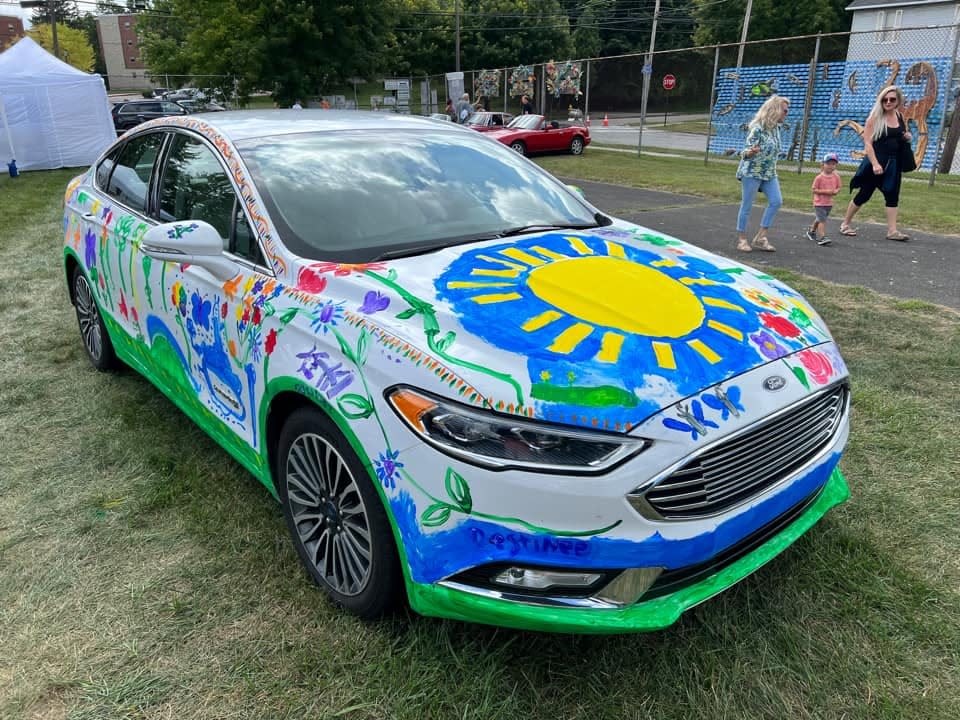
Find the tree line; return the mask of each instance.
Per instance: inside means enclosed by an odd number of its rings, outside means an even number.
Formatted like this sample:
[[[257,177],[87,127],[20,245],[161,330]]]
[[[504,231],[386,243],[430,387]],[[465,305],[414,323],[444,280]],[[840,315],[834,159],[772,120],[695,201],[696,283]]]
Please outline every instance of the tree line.
[[[95,12],[79,13],[76,0],[55,0],[58,20],[85,33],[92,47],[99,51],[94,16],[104,12],[136,12],[143,59],[154,75],[216,75],[233,78],[236,86],[223,89],[243,95],[267,89],[281,105],[357,77],[434,75],[454,70],[457,28],[459,25],[460,69],[504,68],[524,64],[645,52],[649,47],[655,0],[356,0],[127,0],[122,4],[98,1]],[[671,49],[739,41],[747,0],[661,0],[655,49]],[[748,39],[774,38],[811,33],[850,30],[851,14],[843,11],[849,0],[807,0],[803,3],[785,3],[778,0],[753,0]],[[759,48],[753,62],[786,62],[810,59],[785,57],[791,51],[782,47]],[[34,26],[50,23],[47,8],[38,8],[33,18]],[[105,72],[98,52],[95,70]]]

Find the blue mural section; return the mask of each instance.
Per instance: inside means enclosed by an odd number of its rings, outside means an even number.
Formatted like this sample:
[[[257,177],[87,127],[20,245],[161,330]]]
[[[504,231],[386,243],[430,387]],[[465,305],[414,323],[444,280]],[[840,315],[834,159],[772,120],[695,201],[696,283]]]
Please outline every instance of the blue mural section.
[[[890,84],[898,85],[905,95],[904,116],[913,135],[913,145],[919,168],[930,169],[936,159],[936,145],[943,121],[943,94],[949,90],[950,57],[935,57],[825,63],[817,64],[812,86],[813,95],[803,159],[815,160],[827,152],[837,152],[842,163],[858,163],[863,147],[859,132],[880,90]],[[783,150],[787,159],[796,160],[800,150],[801,126],[810,78],[810,64],[793,64],[721,69],[718,74],[716,102],[712,119],[716,135],[711,138],[710,151],[719,154],[742,149],[748,124],[762,103],[774,93],[791,99],[791,112],[784,127]]]

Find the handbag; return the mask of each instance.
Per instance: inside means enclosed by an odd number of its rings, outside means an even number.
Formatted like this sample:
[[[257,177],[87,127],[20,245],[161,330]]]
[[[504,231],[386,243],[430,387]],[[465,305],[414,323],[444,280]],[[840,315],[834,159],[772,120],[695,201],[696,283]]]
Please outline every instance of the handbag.
[[[903,140],[900,146],[898,160],[898,167],[901,173],[906,173],[911,172],[917,169],[917,165],[910,141]]]

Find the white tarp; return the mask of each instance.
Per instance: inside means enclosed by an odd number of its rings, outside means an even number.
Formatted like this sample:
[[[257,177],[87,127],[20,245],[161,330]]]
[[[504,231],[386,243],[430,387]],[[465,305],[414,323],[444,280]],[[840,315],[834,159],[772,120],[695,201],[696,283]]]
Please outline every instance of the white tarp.
[[[14,158],[20,170],[33,170],[90,165],[108,145],[117,140],[103,79],[98,75],[84,73],[57,59],[30,38],[23,38],[0,55],[0,105],[6,120],[5,127],[0,124],[0,153],[4,165]],[[7,158],[12,149],[15,155]]]

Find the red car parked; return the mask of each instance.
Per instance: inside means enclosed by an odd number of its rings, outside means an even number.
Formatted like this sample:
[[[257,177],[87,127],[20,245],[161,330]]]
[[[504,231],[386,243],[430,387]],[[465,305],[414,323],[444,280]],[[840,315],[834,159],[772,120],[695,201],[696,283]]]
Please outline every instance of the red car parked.
[[[549,121],[540,115],[527,114],[516,117],[506,128],[490,131],[488,135],[524,155],[543,152],[567,151],[578,156],[591,141],[589,129],[583,126],[562,126],[556,121]]]

